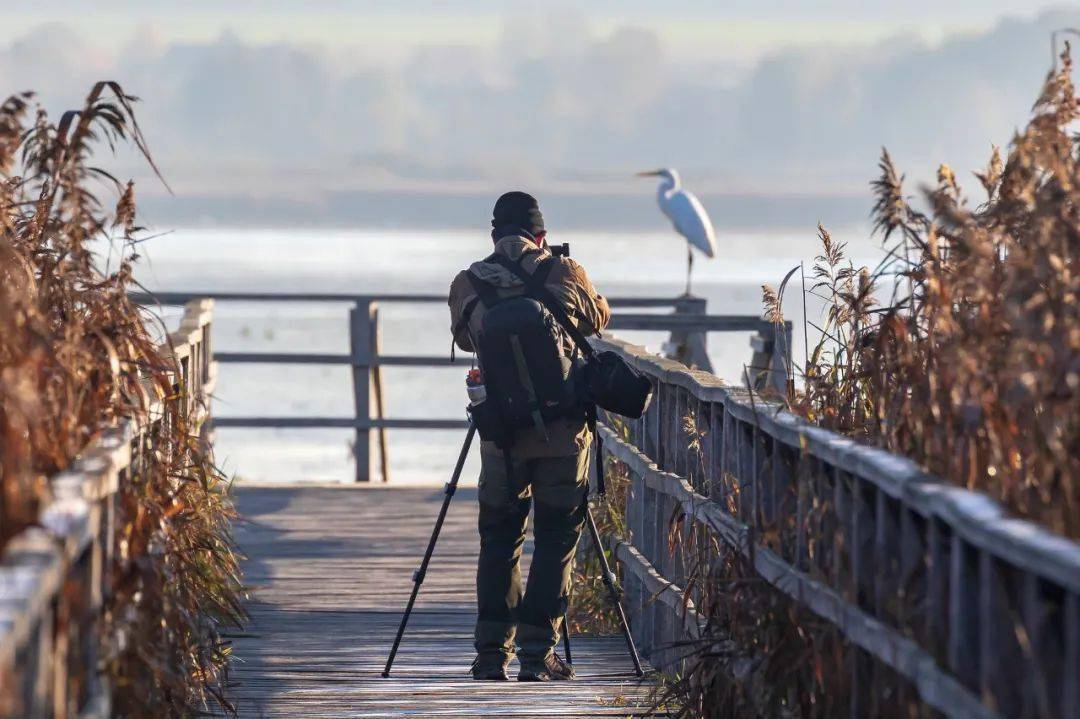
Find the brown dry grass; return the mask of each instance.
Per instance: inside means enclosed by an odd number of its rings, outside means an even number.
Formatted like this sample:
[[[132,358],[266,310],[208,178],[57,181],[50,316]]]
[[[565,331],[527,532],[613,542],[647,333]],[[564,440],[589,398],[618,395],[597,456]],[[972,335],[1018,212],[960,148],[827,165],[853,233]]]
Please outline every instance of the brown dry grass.
[[[820,228],[822,251],[815,264],[815,293],[826,302],[822,336],[803,369],[805,392],[789,398],[794,409],[813,421],[914,459],[942,478],[991,495],[1016,512],[1069,537],[1080,538],[1080,192],[1080,141],[1070,127],[1080,116],[1080,106],[1071,78],[1072,65],[1067,46],[1059,65],[1050,72],[1027,127],[1015,137],[1004,162],[996,147],[985,169],[975,174],[986,198],[975,205],[966,198],[953,171],[945,164],[938,169],[938,185],[923,190],[927,211],[916,209],[905,194],[903,180],[886,151],[881,158],[875,215],[886,253],[878,267],[855,269],[844,258],[843,247]],[[778,314],[776,295],[766,293],[767,313]]]
[[[117,716],[179,716],[201,711],[211,696],[222,702],[228,646],[221,636],[223,626],[240,622],[238,567],[229,531],[233,512],[225,480],[214,465],[211,447],[201,440],[186,398],[174,394],[167,372],[177,369],[170,354],[160,352],[146,325],[155,318],[128,300],[137,227],[132,183],[124,184],[93,163],[96,148],[130,142],[151,161],[133,112],[134,99],[113,82],[94,86],[80,111],[67,112],[54,124],[28,93],[9,98],[0,108],[0,498],[0,543],[34,522],[49,496],[47,477],[67,467],[100,430],[124,418],[147,419],[152,394],[163,404],[164,419],[150,430],[130,481],[120,488],[116,540],[119,557],[110,569],[110,591],[101,642]],[[93,241],[105,237],[123,244],[123,257],[115,271],[104,274],[90,248]],[[116,192],[116,204],[108,209],[97,196],[102,189]]]
[[[877,227],[883,239],[884,257],[876,268],[855,268],[844,256],[844,246],[819,227],[821,253],[815,261],[813,293],[825,303],[818,344],[809,348],[802,369],[804,391],[786,397],[793,410],[821,425],[912,458],[942,478],[994,496],[1015,512],[1066,536],[1080,538],[1080,267],[1080,136],[1071,134],[1080,113],[1067,46],[1034,105],[1031,123],[1015,137],[1005,160],[995,148],[985,170],[974,173],[986,196],[977,205],[966,199],[953,170],[942,165],[936,186],[923,189],[926,211],[914,207],[887,152],[883,153],[875,188]],[[667,686],[662,698],[687,717],[773,716],[824,717],[847,715],[857,699],[867,715],[905,717],[926,715],[912,686],[841,639],[836,630],[760,580],[753,567],[702,528],[677,548],[696,569],[690,580],[707,627],[704,640],[682,647],[690,655],[685,676]],[[856,697],[850,678],[854,667],[874,668],[873,694]],[[766,317],[782,322],[782,293],[764,288]],[[825,537],[827,522],[814,530]]]
[[[570,603],[567,618],[570,622],[572,635],[578,633],[597,635],[615,635],[621,631],[609,594],[603,582],[600,562],[586,530],[583,534],[573,568]],[[593,497],[592,510],[601,537],[625,537],[627,533],[624,513],[629,489],[629,477],[624,466],[608,457],[605,468],[606,494],[602,497]],[[609,565],[614,571],[618,571],[618,564],[611,551],[605,550]]]

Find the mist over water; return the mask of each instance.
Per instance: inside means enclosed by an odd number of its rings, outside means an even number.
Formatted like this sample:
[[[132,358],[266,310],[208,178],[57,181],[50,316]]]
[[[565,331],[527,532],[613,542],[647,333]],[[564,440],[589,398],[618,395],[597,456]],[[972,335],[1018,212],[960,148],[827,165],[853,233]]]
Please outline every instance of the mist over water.
[[[394,31],[373,21],[371,5],[400,9],[403,3],[280,3],[283,12],[240,12],[237,3],[186,2],[180,19],[159,3],[126,3],[123,13],[73,13],[62,0],[7,0],[38,8],[0,26],[0,82],[8,93],[33,87],[54,116],[77,105],[92,82],[108,77],[143,99],[138,112],[160,166],[176,190],[184,210],[226,214],[254,204],[271,216],[304,214],[306,203],[320,204],[326,218],[352,218],[360,203],[341,197],[351,189],[483,186],[487,191],[511,183],[534,186],[624,187],[632,171],[675,165],[697,192],[861,192],[884,144],[911,178],[933,182],[937,164],[948,161],[958,172],[984,166],[992,143],[1005,144],[1028,113],[1031,92],[1049,67],[1051,32],[1079,25],[1080,13],[1068,3],[1049,10],[1047,0],[999,0],[958,3],[805,3],[618,3],[517,3],[439,4],[437,33],[421,38],[400,32],[424,25],[413,13]],[[118,176],[139,173],[141,197],[156,186],[141,160],[133,160]],[[275,18],[281,35],[270,39],[253,26]],[[932,42],[911,31],[934,27],[944,34]],[[860,17],[879,29],[851,26]]]
[[[488,252],[491,244],[484,231],[282,230],[181,229],[146,243],[135,274],[149,289],[331,293],[418,293],[444,295],[455,273]],[[353,410],[351,371],[347,366],[221,364],[214,402],[214,416],[352,416]],[[352,480],[351,430],[218,428],[216,450],[227,471],[245,482],[348,481]],[[802,259],[809,263],[818,251],[812,227],[804,233],[760,231],[720,235],[717,259],[696,258],[693,288],[713,314],[761,314],[760,284],[775,284]],[[215,351],[348,353],[348,303],[217,302],[212,336]],[[551,242],[570,242],[573,257],[584,265],[600,292],[610,297],[654,296],[674,298],[684,290],[686,244],[672,233],[573,232],[551,235]],[[462,418],[465,402],[462,366],[440,368],[384,367],[387,416],[401,418]],[[385,303],[380,306],[384,354],[449,355],[449,309],[442,302],[426,305]],[[394,483],[431,483],[446,481],[462,437],[457,431],[390,430],[390,472]],[[748,333],[711,334],[708,348],[718,376],[737,383],[751,354]],[[833,238],[847,242],[856,265],[877,257],[865,228],[835,230]],[[666,337],[663,333],[621,332],[619,336],[657,351]],[[786,298],[787,317],[801,326],[801,300],[794,284]],[[475,482],[478,462],[474,451],[462,482]],[[802,353],[801,332],[796,331],[794,353]]]

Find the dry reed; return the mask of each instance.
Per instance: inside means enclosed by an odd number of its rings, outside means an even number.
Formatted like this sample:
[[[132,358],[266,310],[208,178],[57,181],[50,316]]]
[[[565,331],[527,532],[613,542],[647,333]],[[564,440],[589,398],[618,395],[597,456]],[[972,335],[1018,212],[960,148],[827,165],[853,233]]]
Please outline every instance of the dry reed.
[[[941,478],[994,496],[1014,511],[1069,537],[1080,537],[1080,194],[1080,138],[1069,133],[1080,112],[1071,75],[1072,65],[1067,45],[1058,65],[1049,74],[1027,127],[1015,137],[1005,161],[996,147],[985,169],[975,173],[986,199],[975,206],[964,195],[952,169],[941,165],[936,187],[923,188],[927,211],[916,209],[905,195],[903,180],[886,151],[881,157],[874,218],[886,252],[876,269],[855,269],[844,257],[843,247],[820,228],[822,252],[816,259],[814,293],[826,303],[820,338],[802,369],[805,390],[789,398],[793,409],[815,422],[914,459]],[[766,313],[779,315],[777,296],[766,292]]]
[[[572,633],[583,633],[595,635],[614,635],[621,631],[609,594],[602,580],[602,569],[591,540],[585,531],[574,562],[568,618]],[[608,457],[605,467],[606,493],[602,498],[598,497],[593,500],[593,515],[602,538],[626,536],[625,512],[620,508],[625,508],[629,489],[629,476],[624,466]],[[610,550],[604,549],[612,571],[618,571],[618,563]]]
[[[135,242],[141,229],[136,223],[133,183],[122,183],[94,162],[95,149],[129,142],[154,166],[132,109],[135,100],[114,83],[97,83],[80,110],[66,113],[54,124],[28,92],[10,98],[0,106],[0,493],[0,543],[37,521],[38,511],[49,498],[48,476],[66,468],[102,429],[127,417],[146,422],[154,398],[160,403],[163,420],[150,425],[130,479],[119,488],[116,545],[119,553],[107,580],[110,588],[100,640],[116,716],[182,716],[205,711],[210,701],[229,709],[224,693],[229,648],[221,628],[241,621],[239,572],[230,534],[232,510],[227,483],[214,464],[211,446],[202,440],[187,398],[175,393],[168,372],[178,372],[170,353],[160,351],[146,323],[159,320],[129,300]],[[104,274],[91,245],[107,237],[125,248],[117,269]],[[98,196],[101,186],[116,193],[116,205],[107,209]]]
[[[1067,536],[1080,537],[1080,335],[1078,246],[1080,242],[1080,137],[1070,133],[1080,115],[1068,46],[1046,80],[1026,128],[1015,136],[1005,160],[995,147],[986,168],[975,173],[986,199],[974,205],[964,196],[954,171],[942,164],[936,186],[923,189],[927,210],[917,209],[905,194],[904,180],[885,151],[881,158],[874,218],[883,240],[883,258],[875,268],[856,268],[846,259],[844,246],[819,227],[821,251],[814,264],[812,293],[825,303],[824,317],[815,325],[821,339],[809,347],[802,367],[803,391],[785,397],[792,410],[823,426],[915,459],[939,477],[994,496],[1015,512]],[[835,629],[760,580],[752,566],[699,526],[688,541],[671,543],[693,570],[688,581],[705,624],[704,639],[679,647],[686,654],[685,673],[666,687],[661,699],[684,717],[776,716],[821,717],[847,715],[855,705],[868,715],[905,717],[931,714],[908,683],[843,640]],[[831,538],[828,507],[810,506],[807,535]],[[764,288],[765,316],[781,322],[783,291]],[[873,671],[872,694],[850,682],[854,672]],[[775,531],[790,531],[793,517],[780,517]],[[681,532],[677,517],[670,532],[674,541]],[[805,465],[792,471],[813,473]]]

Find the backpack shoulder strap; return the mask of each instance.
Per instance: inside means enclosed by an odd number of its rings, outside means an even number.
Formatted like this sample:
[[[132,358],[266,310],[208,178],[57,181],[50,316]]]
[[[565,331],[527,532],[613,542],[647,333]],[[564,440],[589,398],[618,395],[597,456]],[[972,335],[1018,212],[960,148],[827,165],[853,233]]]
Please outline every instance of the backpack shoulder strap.
[[[465,274],[467,278],[476,293],[478,300],[483,303],[485,307],[490,308],[499,303],[501,299],[498,294],[494,285],[483,280],[478,277],[470,271]]]
[[[477,303],[480,301],[479,294],[469,300],[464,307],[461,316],[452,328],[452,337],[455,342],[457,338],[468,325],[469,321]],[[451,359],[453,359],[453,344],[451,350]]]
[[[466,277],[477,294],[465,304],[462,314],[452,328],[451,362],[454,358],[454,343],[461,334],[467,327],[478,302],[483,302],[486,307],[491,307],[498,303],[501,299],[492,285],[476,277],[471,271],[466,271]]]
[[[530,278],[533,284],[544,286],[556,262],[555,256],[549,256],[538,263]],[[520,261],[518,266],[520,267]]]
[[[554,265],[556,257],[548,257],[540,262],[534,274],[530,275],[516,262],[500,254],[493,257],[494,261],[509,270],[525,283],[527,294],[543,304],[576,344],[585,357],[592,357],[595,353],[593,349],[582,332],[570,319],[563,304],[554,297],[544,284]]]

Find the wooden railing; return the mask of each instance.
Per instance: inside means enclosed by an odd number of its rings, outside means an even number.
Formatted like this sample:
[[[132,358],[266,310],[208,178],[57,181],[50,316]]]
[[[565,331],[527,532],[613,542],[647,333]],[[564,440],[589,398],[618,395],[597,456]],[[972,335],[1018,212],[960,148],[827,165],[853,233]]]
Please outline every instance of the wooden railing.
[[[110,591],[109,578],[118,553],[118,489],[129,479],[146,451],[144,436],[163,416],[159,405],[152,406],[146,421],[127,420],[103,430],[68,469],[48,479],[51,502],[41,510],[39,525],[21,532],[4,548],[0,564],[0,717],[110,717],[109,689],[101,673],[100,635],[103,608]],[[187,301],[182,321],[161,348],[172,349],[180,371],[173,376],[176,392],[183,391],[198,419],[207,418],[215,371],[210,340],[212,300]]]
[[[999,505],[984,495],[946,484],[924,473],[914,462],[815,427],[740,388],[622,342],[597,340],[596,346],[617,351],[652,378],[657,392],[645,416],[636,422],[607,417],[601,427],[604,450],[631,477],[626,509],[628,536],[614,539],[636,639],[653,664],[677,672],[682,657],[678,642],[700,638],[703,627],[691,597],[682,596],[687,579],[683,558],[668,550],[671,532],[702,526],[732,551],[740,553],[761,579],[835,627],[868,660],[851,662],[851,717],[873,716],[883,708],[882,676],[896,672],[924,705],[951,717],[1080,717],[1080,546],[1027,521],[1008,517]],[[679,514],[687,520],[680,526],[671,522]]]
[[[350,353],[320,354],[297,352],[216,352],[215,359],[220,363],[350,365],[352,372],[354,414],[350,417],[298,416],[234,416],[213,418],[214,427],[281,428],[352,428],[356,433],[354,448],[356,482],[368,482],[378,474],[384,482],[389,480],[386,429],[465,429],[464,413],[460,418],[392,418],[385,415],[382,366],[443,367],[455,364],[467,366],[472,360],[460,354],[454,362],[449,355],[449,343],[436,345],[448,349],[445,355],[391,355],[382,353],[379,305],[399,303],[447,305],[445,295],[242,292],[160,292],[152,294],[136,293],[131,296],[141,303],[179,304],[197,297],[210,297],[223,302],[235,301],[269,303],[350,303],[348,326]],[[670,331],[674,342],[684,347],[696,366],[711,369],[705,347],[705,335],[717,331],[754,332],[751,342],[754,353],[750,363],[752,382],[783,386],[790,365],[791,327],[787,322],[776,337],[776,326],[753,315],[707,315],[705,299],[693,298],[626,297],[609,299],[616,311],[608,329]],[[625,312],[629,309],[671,309],[671,314]]]

